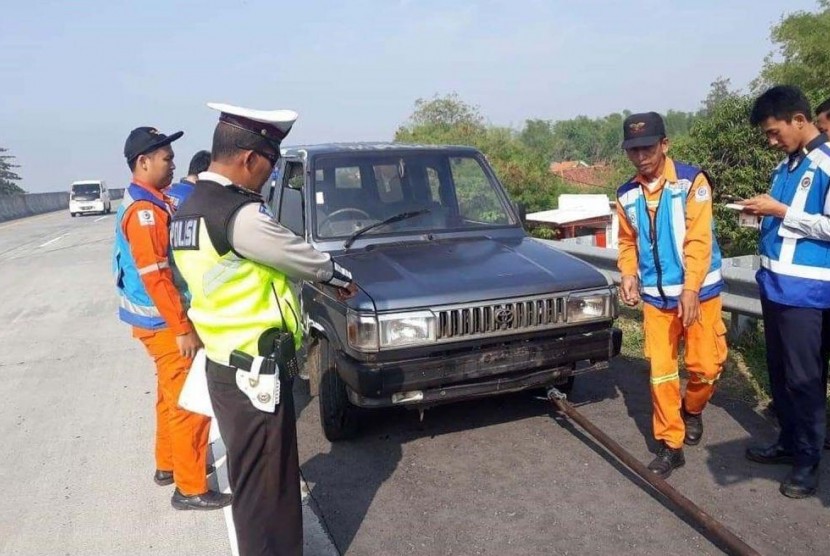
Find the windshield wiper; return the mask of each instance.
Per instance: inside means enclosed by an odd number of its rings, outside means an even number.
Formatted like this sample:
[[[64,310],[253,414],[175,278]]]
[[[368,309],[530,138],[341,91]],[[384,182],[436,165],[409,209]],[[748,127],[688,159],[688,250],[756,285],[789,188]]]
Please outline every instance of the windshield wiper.
[[[352,234],[344,243],[344,248],[347,249],[352,245],[357,238],[369,231],[389,224],[408,219],[430,212],[430,209],[422,209],[420,210],[403,212],[390,217],[383,220],[361,228]]]

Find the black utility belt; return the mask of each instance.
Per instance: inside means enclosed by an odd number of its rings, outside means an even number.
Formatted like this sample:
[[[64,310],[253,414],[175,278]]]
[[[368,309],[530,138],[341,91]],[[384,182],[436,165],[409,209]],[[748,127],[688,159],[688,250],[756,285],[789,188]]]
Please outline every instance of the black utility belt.
[[[226,365],[207,359],[206,366],[206,372],[215,380],[222,383],[236,385],[236,374],[237,370],[251,371],[251,366],[252,358],[245,361],[236,358],[233,362],[239,365],[233,366]],[[278,366],[276,360],[267,357],[261,366],[259,374],[264,375],[274,375]],[[280,371],[279,378],[282,381],[292,380],[298,373],[292,373],[291,370],[294,365],[288,364],[279,366]],[[296,359],[293,363],[296,365]]]

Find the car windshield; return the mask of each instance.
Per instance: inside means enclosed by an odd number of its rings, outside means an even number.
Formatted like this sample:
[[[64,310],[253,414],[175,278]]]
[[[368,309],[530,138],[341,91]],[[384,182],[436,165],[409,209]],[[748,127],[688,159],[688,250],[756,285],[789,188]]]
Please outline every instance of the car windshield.
[[[506,200],[477,157],[471,154],[449,152],[445,153],[362,154],[350,153],[318,156],[314,163],[313,195],[316,236],[320,238],[346,238],[367,227],[389,220],[391,221],[366,231],[360,236],[433,231],[460,231],[511,225],[516,224],[506,207]]]
[[[76,195],[89,196],[93,196],[98,197],[100,194],[100,186],[97,184],[91,183],[89,184],[76,184],[72,186],[72,192]]]

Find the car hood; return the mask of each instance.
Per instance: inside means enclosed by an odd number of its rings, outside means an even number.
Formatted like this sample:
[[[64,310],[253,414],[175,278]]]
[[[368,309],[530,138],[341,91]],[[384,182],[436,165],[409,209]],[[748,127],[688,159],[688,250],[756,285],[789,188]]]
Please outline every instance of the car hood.
[[[357,284],[373,301],[377,311],[390,311],[460,303],[468,303],[607,286],[609,282],[602,273],[590,265],[570,255],[530,238],[495,239],[478,237],[375,245],[357,251],[341,253],[334,256],[336,261],[351,271]]]

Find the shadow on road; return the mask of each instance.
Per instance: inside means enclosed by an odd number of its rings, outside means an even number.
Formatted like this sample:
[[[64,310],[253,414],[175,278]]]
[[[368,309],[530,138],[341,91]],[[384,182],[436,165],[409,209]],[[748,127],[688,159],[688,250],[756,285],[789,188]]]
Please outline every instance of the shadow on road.
[[[379,489],[393,474],[401,462],[404,445],[417,439],[428,438],[546,415],[553,415],[550,406],[532,399],[538,392],[524,392],[485,399],[436,407],[427,411],[424,421],[420,421],[418,412],[402,409],[374,410],[371,419],[364,419],[359,437],[354,441],[331,443],[329,452],[316,454],[302,465],[304,476],[312,486],[312,496],[319,507],[315,509],[321,516],[341,553],[347,553]],[[306,411],[317,410],[316,401],[309,400],[307,393],[301,390],[295,393],[297,405]]]

